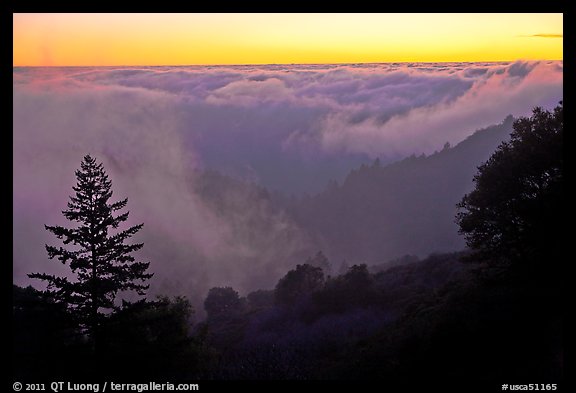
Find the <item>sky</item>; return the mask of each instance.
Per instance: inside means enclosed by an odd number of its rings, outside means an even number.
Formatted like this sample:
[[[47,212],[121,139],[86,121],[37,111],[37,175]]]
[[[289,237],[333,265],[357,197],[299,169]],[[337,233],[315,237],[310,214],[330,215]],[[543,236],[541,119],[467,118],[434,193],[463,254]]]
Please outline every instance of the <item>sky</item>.
[[[406,62],[456,62],[535,60],[563,60],[563,14],[555,14],[297,14],[13,14],[13,66],[98,66],[244,64],[300,64]]]

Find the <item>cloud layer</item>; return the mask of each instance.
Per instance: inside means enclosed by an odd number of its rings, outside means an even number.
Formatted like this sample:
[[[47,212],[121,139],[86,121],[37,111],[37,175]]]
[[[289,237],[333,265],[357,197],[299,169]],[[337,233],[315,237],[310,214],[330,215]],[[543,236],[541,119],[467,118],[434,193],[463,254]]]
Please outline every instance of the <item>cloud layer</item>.
[[[535,105],[551,108],[563,97],[563,62],[517,62],[513,63],[481,63],[229,66],[110,68],[15,68],[13,73],[14,231],[14,281],[23,284],[26,273],[49,266],[56,271],[66,271],[55,263],[47,264],[43,244],[54,242],[42,225],[63,223],[60,213],[75,181],[74,172],[84,154],[91,153],[103,162],[112,177],[117,198],[129,197],[133,222],[145,222],[146,255],[167,280],[156,282],[159,291],[169,287],[178,292],[182,287],[232,284],[247,290],[255,285],[249,279],[255,271],[268,272],[258,285],[269,286],[292,260],[311,246],[304,236],[282,215],[261,216],[262,209],[244,205],[245,215],[233,219],[221,216],[193,191],[193,169],[211,168],[285,192],[317,192],[332,178],[340,178],[355,166],[379,156],[384,163],[411,154],[430,153],[441,148],[447,141],[454,145],[479,128],[501,122],[506,115],[527,115]],[[269,239],[291,239],[249,243],[239,237],[239,226],[256,215],[265,221]]]
[[[346,168],[379,156],[385,162],[411,154],[430,153],[448,142],[454,145],[478,128],[500,122],[507,114],[527,115],[535,105],[553,107],[562,96],[563,62],[517,62],[513,63],[474,63],[325,65],[113,68],[14,69],[15,111],[22,112],[38,110],[24,105],[41,105],[43,100],[51,102],[43,111],[71,113],[67,101],[78,95],[85,96],[84,108],[74,108],[75,117],[60,116],[61,127],[75,135],[80,132],[74,121],[100,110],[99,123],[109,118],[113,128],[146,126],[158,139],[168,127],[195,156],[199,165],[217,168],[231,174],[250,178],[283,191],[319,191],[326,177],[341,177],[345,169],[336,167],[333,162],[343,162]],[[36,121],[45,122],[40,116],[35,116]],[[141,106],[142,114],[133,113]]]

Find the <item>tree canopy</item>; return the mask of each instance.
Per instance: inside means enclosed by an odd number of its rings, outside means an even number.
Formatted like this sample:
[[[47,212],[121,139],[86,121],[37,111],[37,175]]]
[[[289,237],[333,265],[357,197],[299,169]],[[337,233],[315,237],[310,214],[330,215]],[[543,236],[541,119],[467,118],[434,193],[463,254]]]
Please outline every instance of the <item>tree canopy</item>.
[[[294,270],[290,270],[284,277],[280,279],[275,288],[275,301],[279,304],[293,304],[299,300],[320,289],[321,289],[325,281],[324,273],[320,267],[315,267],[308,264],[298,264]]]
[[[563,206],[562,179],[563,173],[563,105],[561,101],[553,111],[548,111],[538,107],[534,109],[531,117],[520,118],[514,122],[510,141],[503,142],[486,162],[480,166],[474,180],[476,186],[474,190],[465,196],[458,205],[459,210],[456,219],[469,247],[476,251],[475,256],[491,263],[509,266],[534,266],[544,259],[545,254],[557,251],[563,229],[560,224]]]
[[[209,318],[225,315],[237,310],[240,306],[240,301],[239,294],[232,287],[214,287],[209,290],[207,297],[204,302],[204,307]]]

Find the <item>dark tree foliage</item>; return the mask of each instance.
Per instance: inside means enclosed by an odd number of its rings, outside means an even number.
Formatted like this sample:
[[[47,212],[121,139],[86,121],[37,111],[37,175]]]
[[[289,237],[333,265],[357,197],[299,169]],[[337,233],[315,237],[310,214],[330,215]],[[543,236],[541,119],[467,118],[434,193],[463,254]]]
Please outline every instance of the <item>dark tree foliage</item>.
[[[534,267],[547,254],[557,250],[563,229],[560,224],[563,206],[562,182],[563,162],[563,106],[561,102],[552,112],[539,108],[535,108],[531,117],[517,119],[514,123],[510,141],[502,143],[486,163],[480,166],[474,180],[477,187],[464,197],[458,205],[459,210],[456,219],[469,247],[476,251],[475,257],[489,261],[492,265]]]
[[[61,354],[65,353],[78,342],[79,335],[64,306],[56,303],[41,292],[30,286],[24,288],[13,285],[12,303],[13,307],[13,333],[12,337],[13,349],[13,356],[11,360],[15,377],[25,378],[39,375],[54,362],[54,354]]]
[[[202,367],[203,353],[201,337],[193,338],[189,333],[193,311],[189,301],[183,297],[169,298],[161,295],[156,301],[137,302],[127,305],[112,315],[102,332],[105,337],[106,362],[101,371],[107,375],[122,377],[127,375],[126,365],[137,365],[132,372],[137,376],[167,377],[171,378],[182,377],[197,377]]]
[[[249,309],[253,310],[271,308],[274,304],[274,290],[257,290],[248,294],[246,298]]]
[[[314,300],[317,307],[316,312],[320,315],[331,313],[340,313],[355,308],[360,308],[369,306],[375,303],[376,294],[374,288],[374,278],[369,272],[366,264],[351,266],[346,273],[332,278],[328,279],[323,289],[315,294]]]
[[[237,310],[240,306],[240,300],[238,292],[230,287],[215,287],[210,289],[208,294],[204,302],[204,307],[209,318],[225,315]]]
[[[127,199],[112,203],[107,203],[112,196],[111,183],[101,164],[89,155],[85,155],[80,170],[76,171],[77,185],[73,187],[75,195],[70,197],[67,210],[62,212],[66,219],[80,224],[76,227],[46,226],[44,227],[63,241],[67,248],[45,245],[50,259],[56,258],[64,264],[68,263],[71,270],[76,276],[75,280],[42,273],[28,274],[32,278],[36,278],[47,282],[46,294],[56,302],[64,304],[81,328],[85,328],[95,342],[98,329],[107,314],[102,311],[115,309],[115,298],[119,292],[131,290],[143,296],[148,286],[143,283],[153,276],[147,272],[149,263],[137,262],[131,254],[141,248],[143,244],[126,244],[126,241],[140,230],[143,224],[133,226],[125,230],[110,233],[128,219],[129,212],[117,215],[112,214],[127,205]]]
[[[156,378],[184,378],[197,379],[206,374],[209,367],[213,367],[212,352],[200,331],[193,336],[190,331],[193,313],[189,300],[183,297],[170,298],[161,296],[156,301],[144,300],[130,303],[126,302],[107,318],[106,323],[99,328],[98,356],[94,356],[91,343],[86,339],[62,303],[56,303],[44,293],[31,287],[23,288],[14,285],[13,296],[13,354],[12,361],[15,378],[49,378],[55,375],[68,378],[91,378],[103,375],[120,378],[139,378],[143,375]]]
[[[275,300],[277,304],[294,304],[298,300],[322,288],[324,284],[324,275],[322,269],[319,267],[315,267],[308,264],[296,265],[296,269],[289,271],[277,284],[275,290]]]
[[[311,257],[306,260],[306,264],[316,267],[318,267],[322,269],[324,273],[326,273],[330,272],[331,268],[330,262],[329,262],[328,258],[324,255],[322,251],[318,251],[315,255],[314,257]]]

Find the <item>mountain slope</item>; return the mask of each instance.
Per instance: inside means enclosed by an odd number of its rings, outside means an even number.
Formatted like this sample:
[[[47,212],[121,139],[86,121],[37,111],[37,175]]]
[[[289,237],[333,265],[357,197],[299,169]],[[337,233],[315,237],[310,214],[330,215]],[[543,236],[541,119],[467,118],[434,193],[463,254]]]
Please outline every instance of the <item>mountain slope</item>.
[[[299,225],[312,233],[330,259],[336,262],[345,259],[349,262],[377,263],[408,254],[423,256],[433,252],[447,252],[464,248],[464,240],[459,236],[454,219],[457,204],[465,193],[472,189],[474,176],[479,165],[486,160],[503,140],[507,139],[512,129],[513,118],[509,116],[501,124],[479,130],[462,142],[451,148],[447,146],[441,151],[429,156],[412,156],[396,163],[382,167],[377,159],[372,166],[363,165],[358,169],[351,171],[341,186],[333,181],[321,194],[293,201],[287,209]]]

